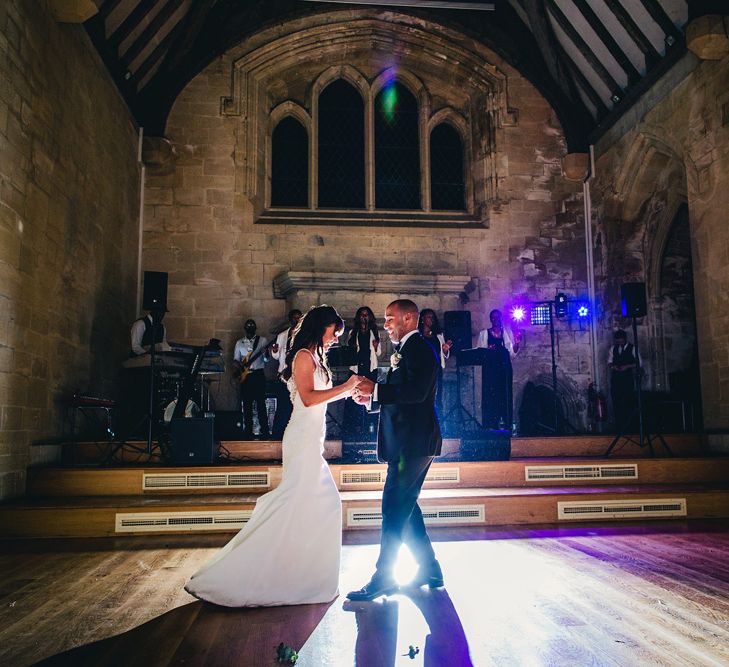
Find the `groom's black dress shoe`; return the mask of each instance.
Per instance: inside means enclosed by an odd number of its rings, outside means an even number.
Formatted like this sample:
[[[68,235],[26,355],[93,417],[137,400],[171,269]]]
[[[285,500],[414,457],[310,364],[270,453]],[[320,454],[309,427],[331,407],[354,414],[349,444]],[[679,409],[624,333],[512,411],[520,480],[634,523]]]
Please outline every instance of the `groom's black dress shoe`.
[[[438,562],[436,561],[426,568],[420,567],[414,577],[406,586],[408,588],[419,588],[427,585],[430,589],[444,587],[444,581],[442,571]]]
[[[352,601],[370,601],[383,595],[391,594],[398,591],[399,587],[394,580],[386,578],[373,577],[371,581],[366,584],[359,590],[349,592],[346,597]]]

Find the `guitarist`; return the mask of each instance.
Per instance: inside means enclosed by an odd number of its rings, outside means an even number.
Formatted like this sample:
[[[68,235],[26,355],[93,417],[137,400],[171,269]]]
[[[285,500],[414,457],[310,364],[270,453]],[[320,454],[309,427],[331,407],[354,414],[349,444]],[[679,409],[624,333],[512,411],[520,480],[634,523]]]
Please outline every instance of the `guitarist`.
[[[264,373],[264,367],[268,360],[267,351],[268,342],[266,338],[256,334],[257,326],[253,319],[248,319],[245,324],[245,336],[236,342],[233,360],[234,376],[240,380],[240,399],[243,406],[244,424],[245,424],[244,439],[253,439],[253,404],[255,401],[260,427],[260,438],[265,439],[270,438],[266,405],[266,379]]]

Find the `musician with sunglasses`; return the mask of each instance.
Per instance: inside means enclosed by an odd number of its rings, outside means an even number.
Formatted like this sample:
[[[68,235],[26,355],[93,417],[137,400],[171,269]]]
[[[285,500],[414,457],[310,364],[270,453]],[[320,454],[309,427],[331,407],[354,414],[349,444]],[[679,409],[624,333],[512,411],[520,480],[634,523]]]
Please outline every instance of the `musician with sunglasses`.
[[[266,338],[256,334],[257,328],[256,322],[252,319],[248,319],[245,323],[245,336],[236,342],[233,359],[234,376],[239,382],[240,400],[242,404],[245,428],[244,439],[253,439],[253,405],[255,401],[260,427],[260,438],[265,439],[270,438],[266,405],[266,380],[264,372],[264,368],[268,360],[268,342]]]

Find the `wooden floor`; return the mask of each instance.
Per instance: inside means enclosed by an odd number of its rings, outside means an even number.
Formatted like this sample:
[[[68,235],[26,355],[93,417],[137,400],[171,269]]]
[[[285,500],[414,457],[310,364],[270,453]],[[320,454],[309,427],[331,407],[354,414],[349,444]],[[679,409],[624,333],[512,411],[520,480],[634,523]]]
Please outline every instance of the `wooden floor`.
[[[440,529],[432,532],[445,575],[446,589],[350,606],[341,596],[331,604],[239,610],[222,609],[193,600],[182,588],[188,577],[228,538],[224,536],[173,536],[121,539],[12,542],[0,543],[0,665],[24,666],[43,660],[50,665],[274,665],[276,645],[281,641],[300,650],[299,666],[357,666],[572,665],[729,665],[729,521],[677,522],[650,524],[548,527],[521,529]],[[346,533],[340,582],[342,592],[361,586],[369,575],[376,556],[376,532]],[[400,562],[403,579],[413,570],[405,552]],[[410,645],[420,650],[413,659],[407,656]]]

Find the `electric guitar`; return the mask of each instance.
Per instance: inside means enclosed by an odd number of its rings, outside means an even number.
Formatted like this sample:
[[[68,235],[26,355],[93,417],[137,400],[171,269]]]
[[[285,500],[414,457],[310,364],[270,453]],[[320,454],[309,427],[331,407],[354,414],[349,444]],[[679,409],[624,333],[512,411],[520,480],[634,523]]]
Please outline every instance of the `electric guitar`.
[[[271,347],[275,342],[275,339],[259,350],[249,352],[239,363],[240,367],[235,370],[232,376],[241,384],[245,382],[248,376],[252,371],[250,367],[258,358],[268,352]]]

